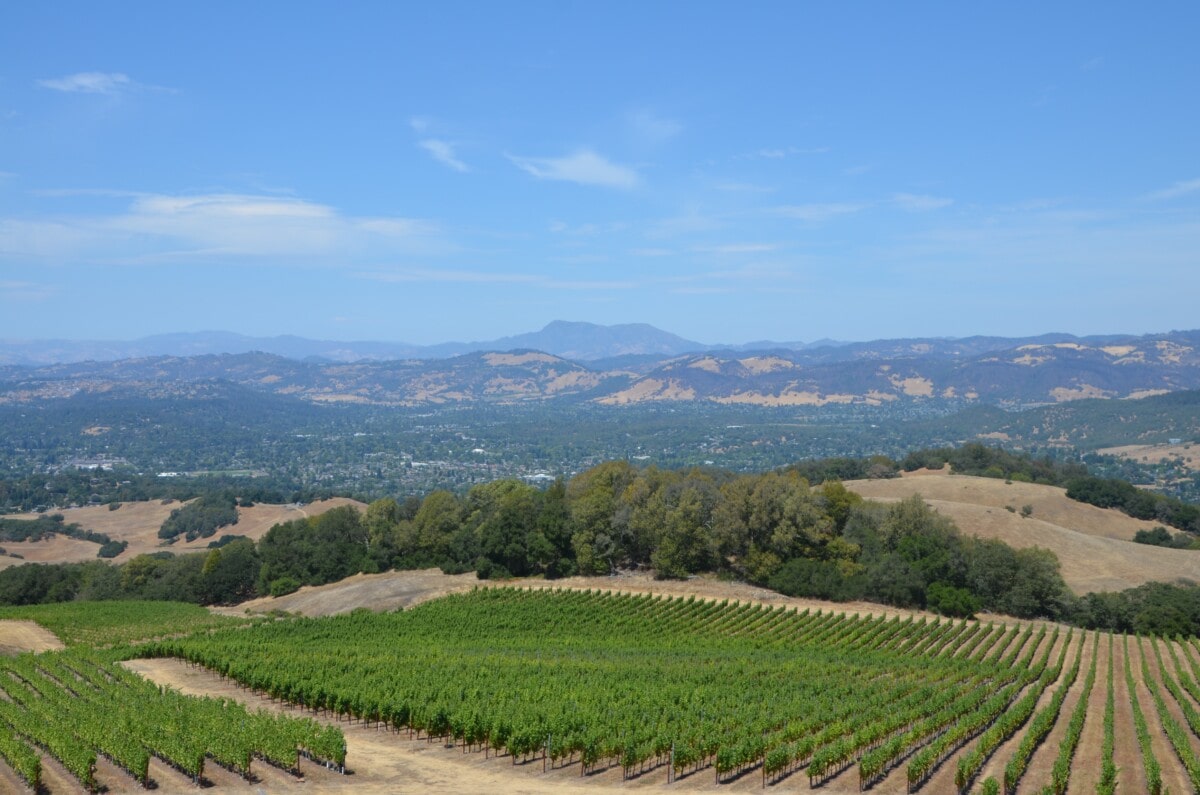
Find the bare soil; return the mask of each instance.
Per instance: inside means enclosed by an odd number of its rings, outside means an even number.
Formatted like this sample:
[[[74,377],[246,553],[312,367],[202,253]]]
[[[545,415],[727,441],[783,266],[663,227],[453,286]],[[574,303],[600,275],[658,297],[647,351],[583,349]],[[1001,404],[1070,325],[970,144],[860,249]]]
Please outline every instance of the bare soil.
[[[0,654],[9,655],[16,655],[22,652],[38,652],[64,649],[62,642],[50,631],[32,621],[0,620]]]
[[[1129,691],[1125,677],[1125,659],[1121,638],[1117,637],[1113,650],[1112,663],[1114,672],[1114,763],[1117,768],[1117,791],[1123,793],[1147,793],[1146,774],[1134,725]],[[1145,716],[1147,706],[1139,696],[1139,707]],[[1134,669],[1135,680],[1138,671]]]
[[[1003,784],[1005,769],[1021,744],[1029,726],[1029,720],[995,750],[974,781],[978,784],[992,777]],[[1063,681],[1074,661],[1080,633],[1073,634],[1059,678],[1047,686],[1040,695],[1032,715],[1035,716],[1053,700],[1054,694]],[[1065,635],[1061,635],[1052,648],[1048,665],[1055,665],[1066,641]],[[1024,781],[1041,783],[1042,779],[1030,778],[1028,769]],[[1032,791],[1034,787],[1026,787]]]
[[[458,575],[445,575],[437,568],[419,571],[389,572],[378,574],[358,574],[331,584],[304,587],[294,593],[279,597],[262,597],[231,607],[213,608],[214,612],[232,615],[281,611],[314,617],[346,613],[358,608],[365,608],[378,612],[410,607],[427,600],[455,592],[465,591],[481,583],[473,573]]]
[[[1146,666],[1152,675],[1157,675],[1157,667],[1148,639],[1133,637],[1130,641],[1130,662],[1138,692],[1139,703],[1144,714],[1151,739],[1151,747],[1160,766],[1164,792],[1188,792],[1191,788],[1188,777],[1165,732],[1155,703],[1145,683],[1141,656],[1137,647],[1142,644],[1146,655]],[[1174,716],[1177,722],[1182,722],[1182,717],[1175,702],[1160,683],[1159,691],[1168,707],[1168,714]],[[1186,723],[1180,723],[1186,730]]]
[[[1108,653],[1107,637],[1102,637],[1096,653],[1097,659],[1096,677],[1087,707],[1083,729],[1072,765],[1068,785],[1068,795],[1091,795],[1096,792],[1101,772],[1102,748],[1104,733],[1103,721],[1107,692],[1107,672],[1112,663]],[[1034,764],[1040,761],[1035,757]]]
[[[1075,643],[1082,643],[1079,673],[1061,706],[1058,718],[1050,732],[1034,753],[1022,781],[1023,786],[1018,787],[1019,792],[1035,792],[1041,783],[1050,781],[1054,765],[1073,713],[1080,700],[1086,679],[1094,656],[1092,634],[1080,633]],[[1077,749],[1073,767],[1076,772],[1086,762],[1081,752],[1087,749],[1082,746]],[[1072,649],[1066,663],[1068,669],[1073,663],[1075,649]],[[1096,751],[1097,761],[1100,747],[1098,743],[1089,749]],[[1101,700],[1100,707],[1102,713],[1104,704]],[[1098,767],[1098,761],[1093,764]]]
[[[1114,510],[1098,508],[1068,499],[1063,488],[925,471],[920,475],[889,479],[846,482],[848,488],[868,499],[893,502],[919,493],[931,507],[952,519],[963,533],[984,538],[996,538],[1020,549],[1037,546],[1051,550],[1058,556],[1064,581],[1077,593],[1124,590],[1153,581],[1195,580],[1200,572],[1200,551],[1170,549],[1131,543],[1136,531],[1153,527],[1155,523],[1134,519]],[[1031,517],[1022,517],[1020,511],[1025,504],[1032,507]]]

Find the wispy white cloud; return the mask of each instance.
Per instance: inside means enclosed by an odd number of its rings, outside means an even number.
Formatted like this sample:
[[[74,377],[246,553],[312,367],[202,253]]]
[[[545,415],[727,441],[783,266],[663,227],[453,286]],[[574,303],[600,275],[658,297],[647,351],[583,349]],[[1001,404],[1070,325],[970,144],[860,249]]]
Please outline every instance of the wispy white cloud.
[[[821,154],[829,151],[829,147],[800,148],[793,146],[782,148],[765,148],[758,150],[757,156],[770,159],[780,159],[796,155],[802,155]]]
[[[616,280],[580,280],[562,279],[539,274],[428,268],[399,268],[394,270],[363,272],[356,274],[357,278],[385,283],[442,283],[490,285],[501,284],[511,284],[559,290],[620,290],[633,289],[639,285],[634,281]]]
[[[627,231],[632,226],[629,222],[621,220],[604,222],[585,222],[573,225],[560,221],[555,221],[550,224],[550,230],[559,234],[575,237],[585,238],[600,235],[618,235]]]
[[[539,179],[566,181],[586,185],[625,189],[637,187],[640,183],[640,177],[635,170],[614,163],[589,149],[583,149],[562,157],[554,158],[525,157],[509,155],[509,159],[519,168]]]
[[[824,222],[839,216],[854,214],[865,209],[870,205],[863,203],[809,203],[798,205],[788,205],[776,207],[771,210],[773,214],[788,218],[814,223]]]
[[[419,141],[418,145],[427,151],[437,161],[461,173],[466,173],[471,169],[457,157],[454,144],[440,139],[429,138]]]
[[[149,264],[194,260],[275,259],[285,264],[306,263],[340,264],[346,257],[439,247],[437,227],[424,220],[394,217],[346,217],[329,205],[287,197],[225,193],[181,195],[100,191],[100,195],[109,195],[127,199],[125,206],[116,212],[40,218],[0,218],[0,256],[80,262]],[[78,191],[64,191],[61,195],[73,195]]]
[[[735,291],[729,287],[707,286],[683,286],[681,287],[670,288],[669,292],[682,295],[709,295],[728,294]]]
[[[631,280],[559,280],[551,279],[540,282],[541,286],[551,289],[560,290],[595,291],[629,290],[636,289],[642,286],[639,282]]]
[[[407,238],[436,234],[436,226],[427,221],[418,219],[387,217],[353,219],[349,223],[359,229],[379,235],[394,238]]]
[[[1094,57],[1081,64],[1080,69],[1084,71],[1092,71],[1100,68],[1104,63],[1104,57]]]
[[[118,72],[80,72],[56,78],[40,79],[34,82],[40,87],[67,93],[79,93],[115,95],[132,91],[146,91],[173,92],[173,89],[140,83],[131,79],[128,75]]]
[[[776,160],[796,156],[823,154],[829,152],[830,148],[825,146],[808,148],[793,146],[785,146],[783,147],[763,147],[748,153],[737,155],[735,159],[742,159],[759,158]]]
[[[677,216],[660,219],[649,224],[645,233],[646,237],[652,239],[671,238],[715,231],[725,228],[727,222],[722,218],[716,215],[706,214],[698,210],[689,210]]]
[[[681,124],[673,120],[664,118],[646,110],[641,110],[629,114],[628,121],[629,126],[638,141],[647,145],[660,145],[679,135],[684,128]]]
[[[939,209],[953,204],[953,200],[948,198],[935,196],[905,193],[897,193],[892,198],[892,202],[901,209],[911,212],[924,212]]]
[[[537,276],[529,274],[430,268],[398,268],[384,271],[359,272],[356,276],[362,279],[387,283],[420,283],[429,282],[489,284],[505,283],[516,284],[528,284],[538,280]]]
[[[613,231],[614,225],[591,222],[586,222],[578,224],[570,224],[563,221],[557,220],[550,223],[548,230],[555,234],[582,237],[591,237],[599,234],[606,230]]]
[[[57,288],[50,285],[42,284],[27,281],[9,280],[0,282],[0,300],[25,303],[47,300],[57,293]]]
[[[722,191],[740,193],[770,193],[775,191],[776,189],[772,187],[740,182],[726,182],[715,185],[715,188]]]
[[[778,245],[763,243],[735,243],[731,244],[692,247],[694,252],[722,255],[729,255],[763,253],[774,251],[778,249]]]
[[[874,169],[874,166],[870,164],[863,164],[852,167],[849,167],[843,170],[843,173],[848,176],[860,176],[870,172]]]
[[[1147,194],[1142,199],[1146,201],[1159,201],[1175,199],[1192,193],[1200,190],[1200,178],[1183,181],[1180,181],[1167,188]]]
[[[1059,86],[1051,84],[1042,88],[1032,103],[1034,107],[1044,107],[1050,105],[1054,99]]]
[[[110,94],[117,93],[130,87],[132,82],[128,76],[122,73],[82,72],[58,78],[37,80],[37,84],[41,87],[64,92],[75,93],[87,93]]]
[[[31,191],[32,195],[48,198],[60,198],[82,196],[113,198],[137,198],[154,195],[146,192],[116,189],[98,188],[53,188],[51,189],[35,189]]]

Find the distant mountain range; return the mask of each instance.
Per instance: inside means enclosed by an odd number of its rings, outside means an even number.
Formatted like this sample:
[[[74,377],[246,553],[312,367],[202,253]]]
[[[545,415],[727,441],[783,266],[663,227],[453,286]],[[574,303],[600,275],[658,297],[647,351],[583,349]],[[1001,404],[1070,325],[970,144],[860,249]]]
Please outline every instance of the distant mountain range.
[[[1057,334],[1028,338],[909,339],[772,349],[703,346],[645,325],[603,326],[559,322],[539,332],[478,344],[483,349],[451,356],[446,346],[425,347],[426,357],[376,358],[359,355],[383,343],[311,343],[297,338],[273,338],[278,347],[290,345],[291,357],[276,352],[175,354],[49,364],[0,366],[0,403],[17,403],[118,390],[123,394],[194,394],[198,383],[222,381],[317,403],[359,403],[395,405],[495,403],[555,399],[625,405],[659,401],[707,401],[726,404],[776,406],[951,401],[1011,407],[1056,403],[1082,398],[1132,398],[1200,388],[1200,331],[1085,337]],[[241,337],[175,335],[139,345],[210,346]],[[326,344],[356,356],[339,357]]]
[[[949,356],[968,357],[1025,345],[1075,343],[1092,346],[1114,344],[1132,338],[1128,335],[1076,337],[1069,334],[1047,334],[1031,337],[908,338],[862,342],[846,342],[824,339],[808,343],[761,341],[733,344],[696,342],[646,324],[605,325],[557,320],[536,331],[487,341],[442,343],[422,346],[400,342],[315,340],[292,335],[257,337],[221,331],[207,331],[154,335],[131,341],[0,340],[0,365],[36,366],[90,361],[99,362],[155,357],[180,357],[261,352],[299,361],[346,362],[445,359],[470,353],[535,350],[576,361],[598,363],[602,367],[642,369],[668,358],[698,352],[803,351],[812,355],[804,359],[811,363],[913,356]]]
[[[634,355],[671,356],[718,347],[684,339],[646,324],[599,325],[581,322],[553,321],[539,331],[479,342],[449,342],[425,346],[396,342],[363,341],[351,342],[314,340],[296,336],[255,337],[219,331],[154,335],[131,341],[6,340],[0,340],[0,364],[38,365],[165,356],[190,356],[263,352],[291,359],[342,362],[448,358],[474,352],[533,349],[576,360],[585,361]]]

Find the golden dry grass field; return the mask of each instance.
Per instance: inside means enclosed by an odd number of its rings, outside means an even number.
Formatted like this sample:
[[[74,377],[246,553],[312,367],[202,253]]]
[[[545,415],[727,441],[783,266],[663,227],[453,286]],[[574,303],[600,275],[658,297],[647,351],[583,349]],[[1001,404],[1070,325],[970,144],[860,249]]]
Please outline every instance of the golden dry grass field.
[[[953,520],[964,534],[998,539],[1018,548],[1039,546],[1053,551],[1059,557],[1065,581],[1077,593],[1124,590],[1152,581],[1200,580],[1200,551],[1170,549],[1132,543],[1135,532],[1154,527],[1156,523],[1134,519],[1112,509],[1103,509],[1068,499],[1063,488],[922,470],[900,478],[846,482],[847,487],[865,498],[893,502],[919,493],[929,505]],[[1033,510],[1028,518],[1021,516],[1021,508],[1028,504]]]
[[[120,503],[118,510],[111,510],[105,505],[66,509],[52,512],[63,514],[65,524],[75,523],[87,530],[106,534],[116,541],[126,541],[130,546],[113,561],[122,563],[137,555],[165,549],[177,553],[205,550],[213,538],[202,538],[188,543],[181,538],[175,543],[165,547],[156,533],[171,512],[184,504],[175,500]],[[251,507],[238,509],[239,520],[237,524],[219,530],[214,538],[223,534],[243,535],[257,541],[275,524],[321,514],[335,507],[351,505],[364,510],[365,504],[346,498],[334,498],[305,505],[283,505],[257,504]],[[83,562],[96,559],[97,544],[62,536],[55,536],[46,540],[34,542],[5,542],[5,551],[22,555],[24,559],[0,556],[0,569],[26,562],[52,563],[67,562]],[[38,514],[10,514],[4,518],[33,519]]]

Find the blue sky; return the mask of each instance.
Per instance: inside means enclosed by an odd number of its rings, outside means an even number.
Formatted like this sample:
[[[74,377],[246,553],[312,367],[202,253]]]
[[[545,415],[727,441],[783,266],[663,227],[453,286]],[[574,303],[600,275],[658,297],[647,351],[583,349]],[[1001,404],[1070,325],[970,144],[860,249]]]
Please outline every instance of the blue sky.
[[[251,334],[430,342],[490,338],[534,330],[554,319],[649,323],[705,343],[989,334],[1148,332],[1200,327],[1200,46],[1200,5],[1193,3],[338,3],[37,3],[9,3],[0,14],[0,338],[128,339],[153,333],[219,329]]]

